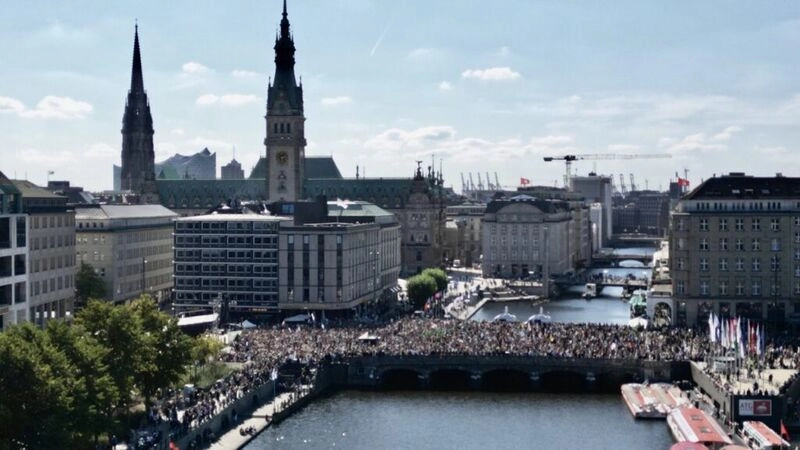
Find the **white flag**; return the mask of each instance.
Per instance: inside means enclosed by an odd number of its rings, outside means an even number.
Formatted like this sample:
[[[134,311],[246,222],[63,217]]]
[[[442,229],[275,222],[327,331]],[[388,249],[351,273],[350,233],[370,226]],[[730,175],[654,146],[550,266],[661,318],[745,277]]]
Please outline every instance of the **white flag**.
[[[278,372],[277,369],[273,368],[271,372],[270,379],[273,381],[277,380],[278,376]]]

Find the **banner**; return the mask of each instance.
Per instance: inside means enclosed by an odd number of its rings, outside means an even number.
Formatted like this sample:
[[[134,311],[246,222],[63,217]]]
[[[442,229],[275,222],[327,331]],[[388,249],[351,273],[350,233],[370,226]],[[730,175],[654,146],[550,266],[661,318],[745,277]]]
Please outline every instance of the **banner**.
[[[772,416],[772,404],[770,399],[739,399],[739,416]]]

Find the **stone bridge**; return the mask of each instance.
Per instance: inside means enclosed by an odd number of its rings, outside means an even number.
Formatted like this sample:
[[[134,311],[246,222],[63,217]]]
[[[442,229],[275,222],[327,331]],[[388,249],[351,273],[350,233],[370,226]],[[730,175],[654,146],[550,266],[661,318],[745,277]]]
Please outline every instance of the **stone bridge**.
[[[513,356],[507,355],[485,356],[470,356],[448,355],[444,356],[366,356],[348,360],[347,384],[352,387],[361,387],[385,389],[455,389],[524,391],[529,390],[567,391],[592,390],[618,390],[620,384],[647,380],[654,381],[674,381],[692,379],[688,362],[673,362],[597,359],[575,359],[534,356]]]

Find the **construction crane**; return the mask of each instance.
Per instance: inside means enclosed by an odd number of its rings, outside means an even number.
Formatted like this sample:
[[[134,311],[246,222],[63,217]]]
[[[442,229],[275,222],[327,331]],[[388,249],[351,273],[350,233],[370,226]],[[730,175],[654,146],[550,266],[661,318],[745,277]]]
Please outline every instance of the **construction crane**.
[[[624,174],[620,173],[619,175],[620,185],[620,191],[623,196],[623,197],[627,195],[627,192],[625,184]]]
[[[486,180],[487,190],[493,190],[500,189],[495,187],[494,187],[491,181],[488,170],[486,173]]]
[[[470,189],[471,191],[475,191],[475,186],[472,175],[472,172],[469,172],[469,181]]]
[[[634,180],[634,174],[632,173],[629,174],[630,178],[630,187],[632,192],[637,190],[636,187]]]
[[[564,184],[565,188],[570,189],[571,165],[573,161],[582,160],[602,160],[625,159],[643,159],[666,158],[671,158],[671,154],[581,154],[577,155],[547,156],[542,159],[546,162],[550,162],[558,160],[564,160],[566,168],[564,179]]]
[[[468,187],[466,182],[465,179],[463,172],[460,173],[462,185],[462,193],[464,193],[464,194],[468,191]]]
[[[501,190],[501,185],[499,181],[499,178],[497,172],[494,173],[495,177],[495,183],[497,187],[498,190]]]

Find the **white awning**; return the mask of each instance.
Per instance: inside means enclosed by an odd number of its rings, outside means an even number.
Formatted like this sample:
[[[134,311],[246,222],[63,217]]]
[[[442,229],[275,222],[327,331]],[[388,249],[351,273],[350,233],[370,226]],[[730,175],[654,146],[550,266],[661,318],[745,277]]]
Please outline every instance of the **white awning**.
[[[213,324],[218,318],[220,314],[214,313],[213,314],[199,315],[195,316],[183,317],[178,319],[178,325],[179,327],[199,325],[208,324]]]

